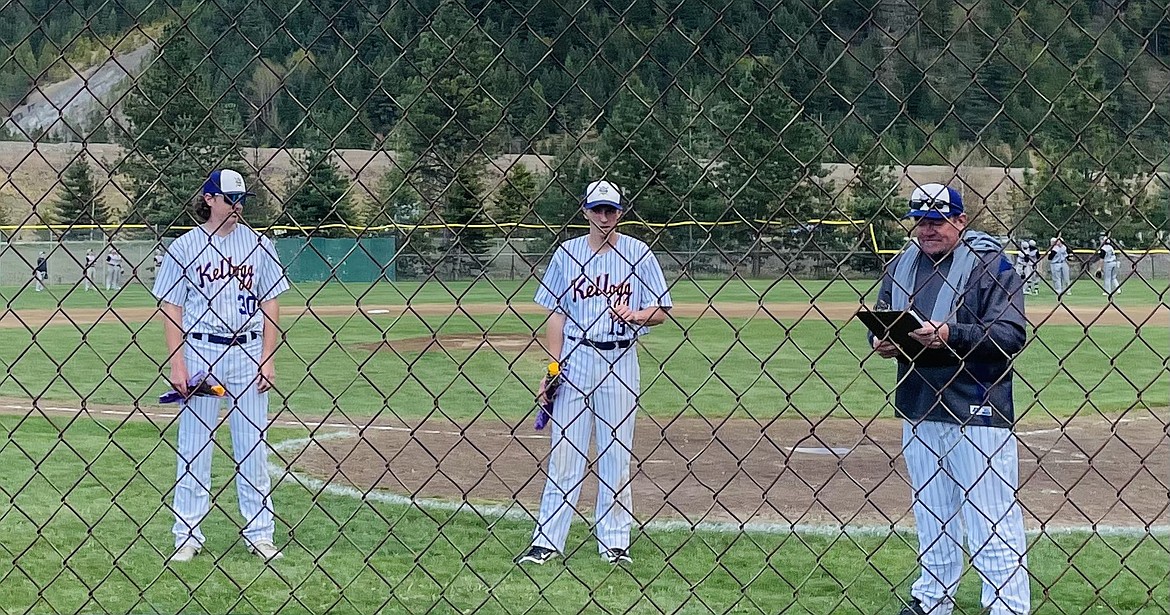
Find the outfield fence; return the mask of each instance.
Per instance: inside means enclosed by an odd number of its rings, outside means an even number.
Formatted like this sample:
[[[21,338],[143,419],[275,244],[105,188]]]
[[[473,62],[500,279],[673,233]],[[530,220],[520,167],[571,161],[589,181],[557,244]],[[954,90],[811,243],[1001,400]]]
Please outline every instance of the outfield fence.
[[[625,2],[390,0],[152,2],[148,0],[15,0],[0,16],[0,221],[0,426],[0,611],[7,613],[901,613],[1170,614],[1170,383],[1168,372],[1170,10],[1163,0],[1025,2],[919,0],[775,2],[685,0]],[[877,305],[877,281],[914,230],[905,216],[914,189],[936,182],[955,188],[970,225],[1003,243],[1006,292],[990,287],[977,300],[1004,300],[998,324],[954,322],[933,358],[883,360],[854,313]],[[537,430],[539,384],[550,360],[546,330],[560,320],[533,301],[563,242],[590,231],[582,204],[588,182],[603,178],[621,187],[621,232],[647,243],[660,263],[674,303],[669,316],[635,339],[635,325],[609,324],[612,339],[566,342],[592,356],[592,372],[571,356],[551,426]],[[235,255],[230,240],[198,236],[209,171],[237,169],[250,189],[240,215],[273,244],[274,276],[262,248]],[[942,399],[969,380],[980,396],[918,423],[897,418],[898,390],[951,367],[956,375],[920,399]],[[215,328],[170,349],[158,298],[185,303],[210,288],[226,289],[217,311],[182,326]],[[226,380],[225,408],[160,402],[172,380],[202,364]],[[629,262],[632,278],[610,279],[585,269],[561,288],[565,301],[621,294],[653,277]],[[1058,236],[1069,246],[1069,292],[1055,292],[1047,246]],[[186,275],[161,282],[156,256],[187,265]],[[122,276],[105,288],[106,255],[122,257]],[[279,278],[294,283],[276,305],[265,300]],[[83,288],[86,252],[95,254],[94,290]],[[1029,269],[1019,248],[1031,239],[1039,245]],[[271,538],[282,559],[257,559]],[[174,243],[194,231],[198,254]],[[268,330],[272,348],[248,336]],[[1009,373],[986,366],[1010,358]]]

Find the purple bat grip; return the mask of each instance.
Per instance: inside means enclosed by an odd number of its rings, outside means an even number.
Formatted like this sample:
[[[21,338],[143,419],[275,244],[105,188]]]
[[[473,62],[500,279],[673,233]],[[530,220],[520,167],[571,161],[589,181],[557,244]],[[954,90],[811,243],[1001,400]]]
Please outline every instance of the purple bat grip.
[[[209,375],[206,371],[201,371],[189,378],[187,384],[189,392],[200,386],[205,381],[210,385],[214,385],[218,384],[218,380],[213,376]],[[159,403],[166,404],[180,402],[184,400],[184,396],[176,390],[172,389],[160,396]]]

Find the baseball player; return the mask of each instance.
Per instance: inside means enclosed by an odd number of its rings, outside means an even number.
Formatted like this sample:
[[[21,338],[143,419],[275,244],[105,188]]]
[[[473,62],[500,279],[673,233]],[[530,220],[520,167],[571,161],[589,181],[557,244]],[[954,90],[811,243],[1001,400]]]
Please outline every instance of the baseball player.
[[[1061,237],[1055,237],[1050,239],[1050,246],[1048,254],[1052,284],[1058,298],[1069,291],[1069,281],[1068,250]]]
[[[1013,264],[1014,269],[1021,279],[1026,279],[1026,266],[1028,259],[1027,255],[1028,247],[1028,240],[1023,240],[1017,243],[1017,249]]]
[[[169,383],[186,396],[189,375],[206,370],[227,388],[228,416],[237,471],[235,477],[240,511],[244,519],[243,535],[250,551],[267,561],[283,557],[273,543],[274,518],[267,465],[268,392],[274,384],[274,356],[280,335],[277,297],[289,287],[272,242],[241,222],[240,213],[248,194],[241,174],[227,169],[213,172],[205,183],[197,215],[206,222],[176,239],[167,250],[152,292],[161,301],[170,367]],[[191,397],[181,405],[177,451],[178,463],[174,505],[175,562],[187,562],[200,553],[205,539],[199,525],[210,508],[212,433],[219,421],[220,397]]]
[[[1025,240],[1020,243],[1019,255],[1016,258],[1016,269],[1024,282],[1024,293],[1029,295],[1036,294],[1037,290],[1034,287],[1034,282],[1036,270],[1033,249],[1031,240]]]
[[[589,225],[589,233],[558,246],[534,299],[550,311],[546,333],[547,351],[560,362],[562,383],[553,400],[551,440],[546,483],[531,547],[515,559],[516,563],[544,564],[563,552],[583,479],[591,437],[595,431],[597,443],[598,492],[595,513],[595,528],[600,556],[613,565],[628,563],[631,528],[633,523],[630,465],[640,381],[636,347],[638,338],[665,320],[672,303],[659,262],[645,243],[617,232],[617,226],[627,207],[616,185],[604,180],[589,183],[583,201],[583,214]],[[541,379],[540,402],[545,403],[546,379]]]
[[[1111,239],[1107,237],[1103,240],[1099,251],[1099,255],[1102,261],[1102,283],[1105,291],[1101,294],[1109,296],[1120,292],[1118,276],[1119,268],[1119,263],[1116,249]]]
[[[123,258],[119,251],[115,247],[111,246],[110,252],[106,255],[105,284],[105,290],[115,290],[121,287],[121,279]]]
[[[915,219],[915,241],[890,262],[880,284],[878,306],[896,310],[912,309],[929,322],[911,334],[919,350],[901,349],[889,340],[870,338],[877,355],[897,360],[896,414],[903,419],[903,452],[911,484],[921,575],[912,585],[910,600],[901,615],[951,615],[963,565],[962,545],[964,534],[971,561],[983,580],[982,605],[989,615],[1026,615],[1031,611],[1023,514],[1016,496],[1019,468],[1012,393],[1013,357],[1024,348],[1026,327],[1022,281],[1007,260],[1001,245],[988,235],[966,229],[968,221],[959,192],[941,184],[925,184],[913,192],[907,217]]]
[[[92,249],[88,249],[85,256],[85,260],[83,274],[85,291],[90,291],[94,289],[93,280],[94,269],[97,258],[94,254]]]
[[[35,288],[36,292],[40,292],[44,290],[44,282],[47,278],[47,258],[45,252],[41,251],[38,255],[34,269],[34,274]]]
[[[160,269],[163,261],[163,249],[160,245],[155,251],[153,257],[153,266],[152,270],[156,278],[157,278]]]

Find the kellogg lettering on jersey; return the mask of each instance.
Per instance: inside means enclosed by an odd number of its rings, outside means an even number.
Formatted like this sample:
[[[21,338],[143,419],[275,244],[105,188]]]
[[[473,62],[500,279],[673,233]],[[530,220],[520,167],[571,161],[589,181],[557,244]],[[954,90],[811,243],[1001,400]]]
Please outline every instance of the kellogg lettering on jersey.
[[[632,286],[629,280],[625,280],[619,283],[610,283],[610,274],[606,273],[593,279],[583,275],[577,278],[572,284],[574,301],[603,296],[608,297],[617,296],[620,303],[629,303],[632,296]]]
[[[223,257],[216,266],[211,263],[195,267],[199,274],[199,287],[204,288],[207,283],[211,283],[232,278],[238,278],[240,290],[251,290],[254,282],[254,265],[248,264],[234,265],[232,257]]]

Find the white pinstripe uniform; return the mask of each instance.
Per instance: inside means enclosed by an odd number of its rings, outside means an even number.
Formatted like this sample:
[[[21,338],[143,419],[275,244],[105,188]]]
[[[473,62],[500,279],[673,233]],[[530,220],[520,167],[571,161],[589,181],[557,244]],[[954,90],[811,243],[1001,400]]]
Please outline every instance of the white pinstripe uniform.
[[[596,432],[599,483],[595,515],[599,551],[628,548],[633,519],[630,480],[630,463],[640,379],[635,340],[649,329],[612,321],[610,307],[624,301],[634,310],[673,305],[659,262],[644,242],[619,234],[615,247],[602,253],[593,252],[586,235],[566,242],[555,252],[534,300],[549,310],[565,314],[564,341],[560,358],[563,383],[554,398],[548,475],[532,545],[563,551],[584,476],[591,435]],[[602,349],[588,344],[629,343],[625,348]]]
[[[1017,438],[1010,429],[925,420],[919,422],[903,421],[903,451],[914,495],[913,511],[919,537],[921,576],[913,583],[911,594],[931,606],[930,615],[950,615],[963,566],[962,548],[964,529],[969,552],[973,553],[973,565],[983,576],[981,601],[992,615],[1023,615],[1030,612],[1030,592],[1026,561],[1027,545],[1021,508],[1015,496],[1019,474]]]
[[[1100,249],[1103,253],[1102,277],[1104,292],[1108,294],[1112,294],[1119,290],[1120,284],[1118,280],[1119,262],[1115,248],[1110,241],[1103,243]]]
[[[105,284],[105,290],[115,290],[121,287],[121,283],[122,265],[123,259],[121,254],[115,249],[111,249],[110,253],[106,257]]]
[[[251,544],[273,540],[274,522],[267,463],[265,433],[268,422],[268,393],[258,393],[256,386],[262,354],[263,314],[259,305],[290,288],[271,241],[240,223],[226,238],[210,234],[200,226],[177,238],[167,249],[152,290],[158,299],[183,307],[184,355],[189,374],[205,370],[214,375],[226,388],[233,453],[237,465],[236,484],[240,510],[246,523],[242,535]],[[179,420],[177,484],[174,499],[176,549],[185,546],[201,547],[205,539],[199,526],[210,508],[212,433],[218,422],[221,399],[204,397],[191,399],[182,405]],[[209,341],[209,335],[242,339],[242,343],[231,344]]]

